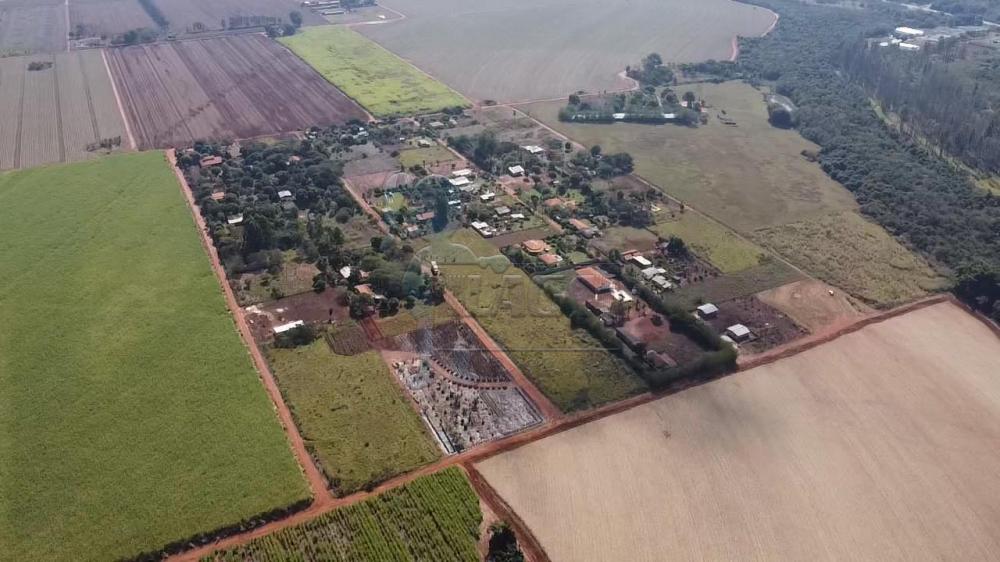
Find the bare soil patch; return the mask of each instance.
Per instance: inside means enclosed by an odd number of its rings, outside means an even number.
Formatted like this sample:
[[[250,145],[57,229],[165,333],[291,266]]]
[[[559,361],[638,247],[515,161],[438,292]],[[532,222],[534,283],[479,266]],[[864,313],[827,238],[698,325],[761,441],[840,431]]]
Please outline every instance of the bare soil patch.
[[[832,326],[842,325],[859,318],[872,310],[868,307],[853,299],[843,292],[819,281],[811,280],[802,280],[756,294],[759,300],[783,312],[799,324],[812,332],[816,332]]]
[[[880,322],[797,355],[691,389],[564,432],[479,463],[477,469],[524,520],[553,559],[581,561],[632,559],[747,559],[992,560],[1000,547],[1000,519],[994,516],[1000,501],[1000,459],[993,452],[1000,433],[1000,339],[981,322],[952,303],[941,303]]]

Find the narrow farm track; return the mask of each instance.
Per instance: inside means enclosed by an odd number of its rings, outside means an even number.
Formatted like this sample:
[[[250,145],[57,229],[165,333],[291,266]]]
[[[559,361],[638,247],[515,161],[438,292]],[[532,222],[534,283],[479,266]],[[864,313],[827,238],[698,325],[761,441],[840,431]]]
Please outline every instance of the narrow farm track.
[[[305,474],[314,498],[311,510],[329,504],[332,498],[328,490],[326,481],[313,461],[295,424],[291,412],[285,404],[273,375],[264,357],[256,345],[242,309],[239,305],[228,282],[214,245],[208,234],[208,230],[195,201],[192,193],[182,172],[177,166],[176,153],[171,149],[164,152],[178,180],[180,188],[191,211],[200,234],[202,243],[209,255],[212,267],[220,284],[237,328],[249,351],[267,391],[274,405],[297,459]]]
[[[117,87],[117,83],[109,65],[105,48],[101,50],[101,55],[108,78],[111,84],[112,89],[119,111],[122,120],[130,150],[136,150],[136,143],[132,131],[129,118],[127,114]]]
[[[65,131],[63,122],[62,107],[60,99],[59,72],[53,72],[53,81],[55,94],[54,98],[55,102],[56,126],[58,133],[57,137],[59,150],[59,162],[66,162]]]
[[[504,521],[513,529],[518,540],[518,544],[524,554],[528,562],[552,562],[544,548],[524,521],[496,491],[472,464],[466,463],[462,467],[474,489],[479,496],[500,519]]]

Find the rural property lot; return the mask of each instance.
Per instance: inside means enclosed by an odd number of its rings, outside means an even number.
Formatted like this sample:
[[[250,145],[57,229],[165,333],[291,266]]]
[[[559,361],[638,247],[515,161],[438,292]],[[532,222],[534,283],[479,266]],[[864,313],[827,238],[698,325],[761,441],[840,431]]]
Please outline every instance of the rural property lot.
[[[120,112],[115,99],[110,78],[99,50],[46,55],[0,58],[0,142],[0,169],[22,168],[47,163],[83,160],[105,151],[99,150],[88,151],[88,146],[103,139],[122,137],[122,146],[128,147]],[[51,63],[50,67],[32,71],[27,68],[32,62]]]
[[[161,152],[115,156],[83,163],[38,168],[0,175],[0,311],[0,497],[0,560],[111,560],[127,558],[309,498],[306,484],[246,350],[237,335],[175,177]]]
[[[261,35],[251,34],[212,39],[185,41],[111,49],[107,51],[113,75],[140,148],[188,146],[196,139],[221,139],[246,138],[367,118],[363,110],[292,54],[275,42]]]
[[[625,4],[594,0],[548,0],[498,3],[492,0],[394,0],[390,5],[408,17],[384,25],[360,26],[359,31],[475,100],[519,101],[563,96],[578,90],[597,91],[625,87],[618,75],[648,53],[659,52],[667,62],[691,62],[709,59],[730,59],[734,35],[757,36],[765,32],[773,22],[773,14],[762,8],[721,0],[633,0]]]
[[[61,0],[5,0],[0,3],[0,56],[63,52],[67,50],[66,8]]]
[[[280,40],[335,85],[377,117],[382,117],[437,112],[450,107],[468,105],[466,100],[443,84],[429,77],[403,60],[349,28],[342,26],[324,26],[306,29]]]
[[[559,434],[480,463],[479,470],[530,527],[553,560],[595,561],[612,560],[993,560],[1000,549],[1000,460],[995,453],[1000,429],[1000,339],[983,324],[953,304],[943,302],[879,323],[787,359],[712,382]]]

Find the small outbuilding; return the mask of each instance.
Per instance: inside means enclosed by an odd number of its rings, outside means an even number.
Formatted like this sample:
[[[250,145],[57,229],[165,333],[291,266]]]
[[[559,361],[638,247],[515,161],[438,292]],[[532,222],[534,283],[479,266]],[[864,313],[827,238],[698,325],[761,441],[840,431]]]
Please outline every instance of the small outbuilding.
[[[508,170],[511,176],[516,177],[522,176],[525,172],[524,168],[519,165],[515,165],[517,166],[512,166],[508,168]]]
[[[713,318],[718,314],[719,310],[717,306],[711,303],[706,303],[697,307],[696,311],[700,317],[704,319]]]
[[[737,343],[749,339],[752,334],[749,328],[741,324],[736,324],[727,328],[724,334]]]
[[[287,190],[283,190],[278,192],[278,197],[281,199],[288,199],[293,197],[293,195],[291,191]]]
[[[298,327],[304,326],[304,321],[300,320],[295,321],[273,327],[273,331],[276,335],[284,333],[289,331]]]

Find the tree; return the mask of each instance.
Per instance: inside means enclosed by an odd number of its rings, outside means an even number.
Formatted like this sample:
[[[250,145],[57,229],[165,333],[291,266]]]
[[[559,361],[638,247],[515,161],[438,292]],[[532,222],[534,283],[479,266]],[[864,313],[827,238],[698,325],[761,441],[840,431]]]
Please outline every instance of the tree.
[[[671,236],[668,241],[667,246],[668,252],[673,255],[680,257],[688,257],[688,249],[684,240],[676,236]]]
[[[789,129],[794,127],[794,123],[793,114],[781,105],[774,105],[768,107],[769,113],[769,121],[773,126],[785,129]]]
[[[569,97],[568,101],[569,105],[573,105],[575,106],[580,104],[581,103],[581,99],[579,95],[575,94],[571,94]]]
[[[291,11],[289,14],[289,19],[291,23],[296,29],[302,26],[303,21],[302,14],[298,11]]]
[[[690,105],[694,103],[697,99],[695,94],[691,91],[686,91],[681,98],[685,101]]]
[[[448,200],[445,194],[439,192],[435,199],[435,214],[432,222],[432,226],[435,232],[439,232],[443,230],[447,227],[449,220],[449,205]]]
[[[487,556],[487,562],[524,562],[524,556],[520,549],[515,535],[513,531],[506,522],[494,523],[490,528],[490,533],[489,548]]]
[[[595,145],[590,148],[590,155],[596,158],[600,156],[602,151],[602,149],[599,145]]]

